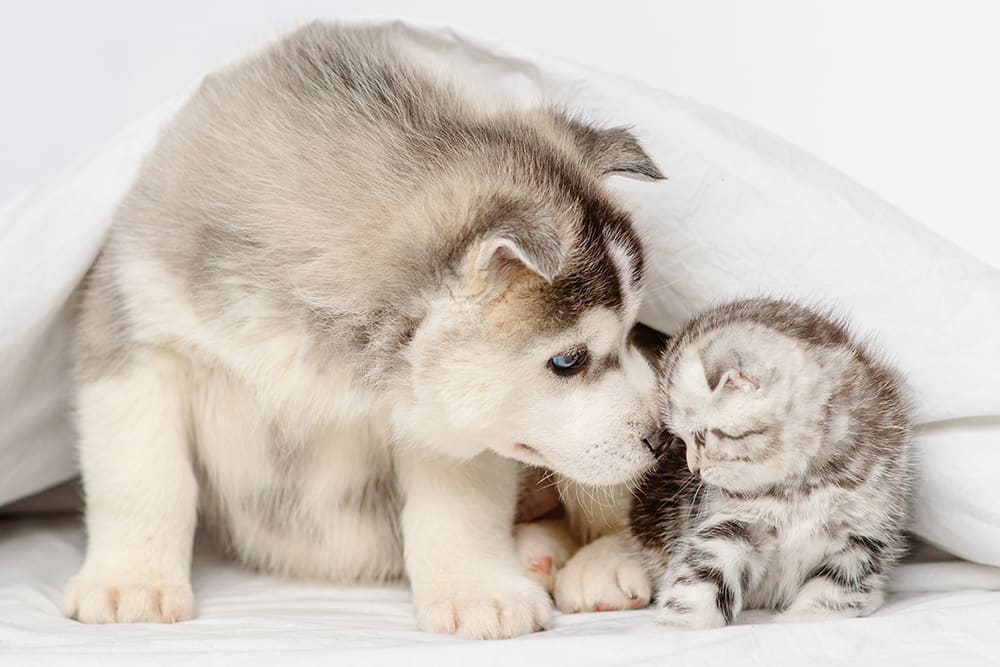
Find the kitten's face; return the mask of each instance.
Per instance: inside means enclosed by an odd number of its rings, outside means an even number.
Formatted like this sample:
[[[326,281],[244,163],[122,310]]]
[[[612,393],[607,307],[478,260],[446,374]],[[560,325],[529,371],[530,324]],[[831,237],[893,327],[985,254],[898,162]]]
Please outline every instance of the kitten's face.
[[[733,353],[730,340],[720,339],[708,346],[691,344],[680,350],[671,376],[663,380],[660,396],[664,422],[669,430],[685,441],[688,467],[707,484],[736,492],[751,492],[779,484],[806,471],[813,453],[814,438],[800,443],[795,426],[796,383],[793,376],[801,369],[801,352],[793,347],[780,349],[789,342],[771,338],[757,343],[753,350],[762,354]],[[760,360],[781,359],[782,370]]]

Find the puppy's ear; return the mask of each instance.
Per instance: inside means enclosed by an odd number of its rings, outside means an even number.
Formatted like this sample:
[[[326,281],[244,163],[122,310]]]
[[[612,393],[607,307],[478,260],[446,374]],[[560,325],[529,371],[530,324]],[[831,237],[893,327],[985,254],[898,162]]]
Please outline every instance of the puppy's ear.
[[[620,174],[653,180],[662,180],[666,178],[640,145],[634,135],[625,128],[601,128],[571,119],[564,119],[585,159],[602,175]]]
[[[518,218],[511,221],[492,225],[469,246],[466,252],[463,274],[464,289],[468,295],[478,298],[489,298],[505,291],[518,273],[533,273],[550,284],[562,269],[564,258],[563,244],[551,223],[543,221],[531,222],[529,218]]]
[[[497,283],[509,281],[513,272],[525,269],[536,274],[550,284],[561,270],[564,262],[564,250],[563,245],[553,226],[546,223],[516,222],[501,225],[490,232],[485,238],[473,246],[471,254],[471,278],[477,282]]]

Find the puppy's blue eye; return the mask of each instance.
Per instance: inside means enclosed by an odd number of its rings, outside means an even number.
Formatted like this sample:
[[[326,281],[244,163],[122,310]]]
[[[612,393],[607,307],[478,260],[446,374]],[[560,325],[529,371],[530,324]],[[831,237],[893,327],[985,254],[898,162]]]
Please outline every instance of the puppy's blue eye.
[[[549,368],[557,375],[564,376],[575,375],[584,369],[588,359],[588,355],[585,349],[556,355],[549,360]]]
[[[568,369],[577,365],[579,360],[578,355],[574,354],[563,354],[552,358],[552,363],[554,367],[562,369]]]

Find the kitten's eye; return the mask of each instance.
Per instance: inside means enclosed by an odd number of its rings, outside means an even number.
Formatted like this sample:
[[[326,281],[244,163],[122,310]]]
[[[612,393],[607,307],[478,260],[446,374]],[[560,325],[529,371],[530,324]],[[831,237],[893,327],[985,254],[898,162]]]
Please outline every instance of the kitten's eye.
[[[589,357],[586,350],[578,350],[570,352],[562,353],[551,358],[548,363],[550,370],[557,375],[563,377],[575,375],[583,370],[586,366]]]
[[[694,433],[694,440],[697,446],[705,446],[705,431],[699,431]]]

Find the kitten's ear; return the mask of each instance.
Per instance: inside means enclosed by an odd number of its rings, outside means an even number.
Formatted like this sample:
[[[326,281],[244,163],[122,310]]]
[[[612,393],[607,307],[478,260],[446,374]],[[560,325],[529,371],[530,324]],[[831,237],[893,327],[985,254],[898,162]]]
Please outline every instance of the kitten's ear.
[[[651,180],[662,180],[666,178],[658,167],[640,145],[634,135],[626,129],[621,127],[604,129],[572,119],[564,119],[584,157],[602,176],[616,173]]]
[[[756,391],[759,387],[759,383],[740,370],[734,369],[730,369],[722,373],[714,386],[710,383],[710,387],[713,392],[720,390],[736,390],[746,392]]]
[[[750,392],[758,390],[761,384],[757,373],[747,370],[754,365],[747,355],[734,349],[710,346],[703,359],[706,380],[710,390],[714,392],[732,390],[744,392]]]

